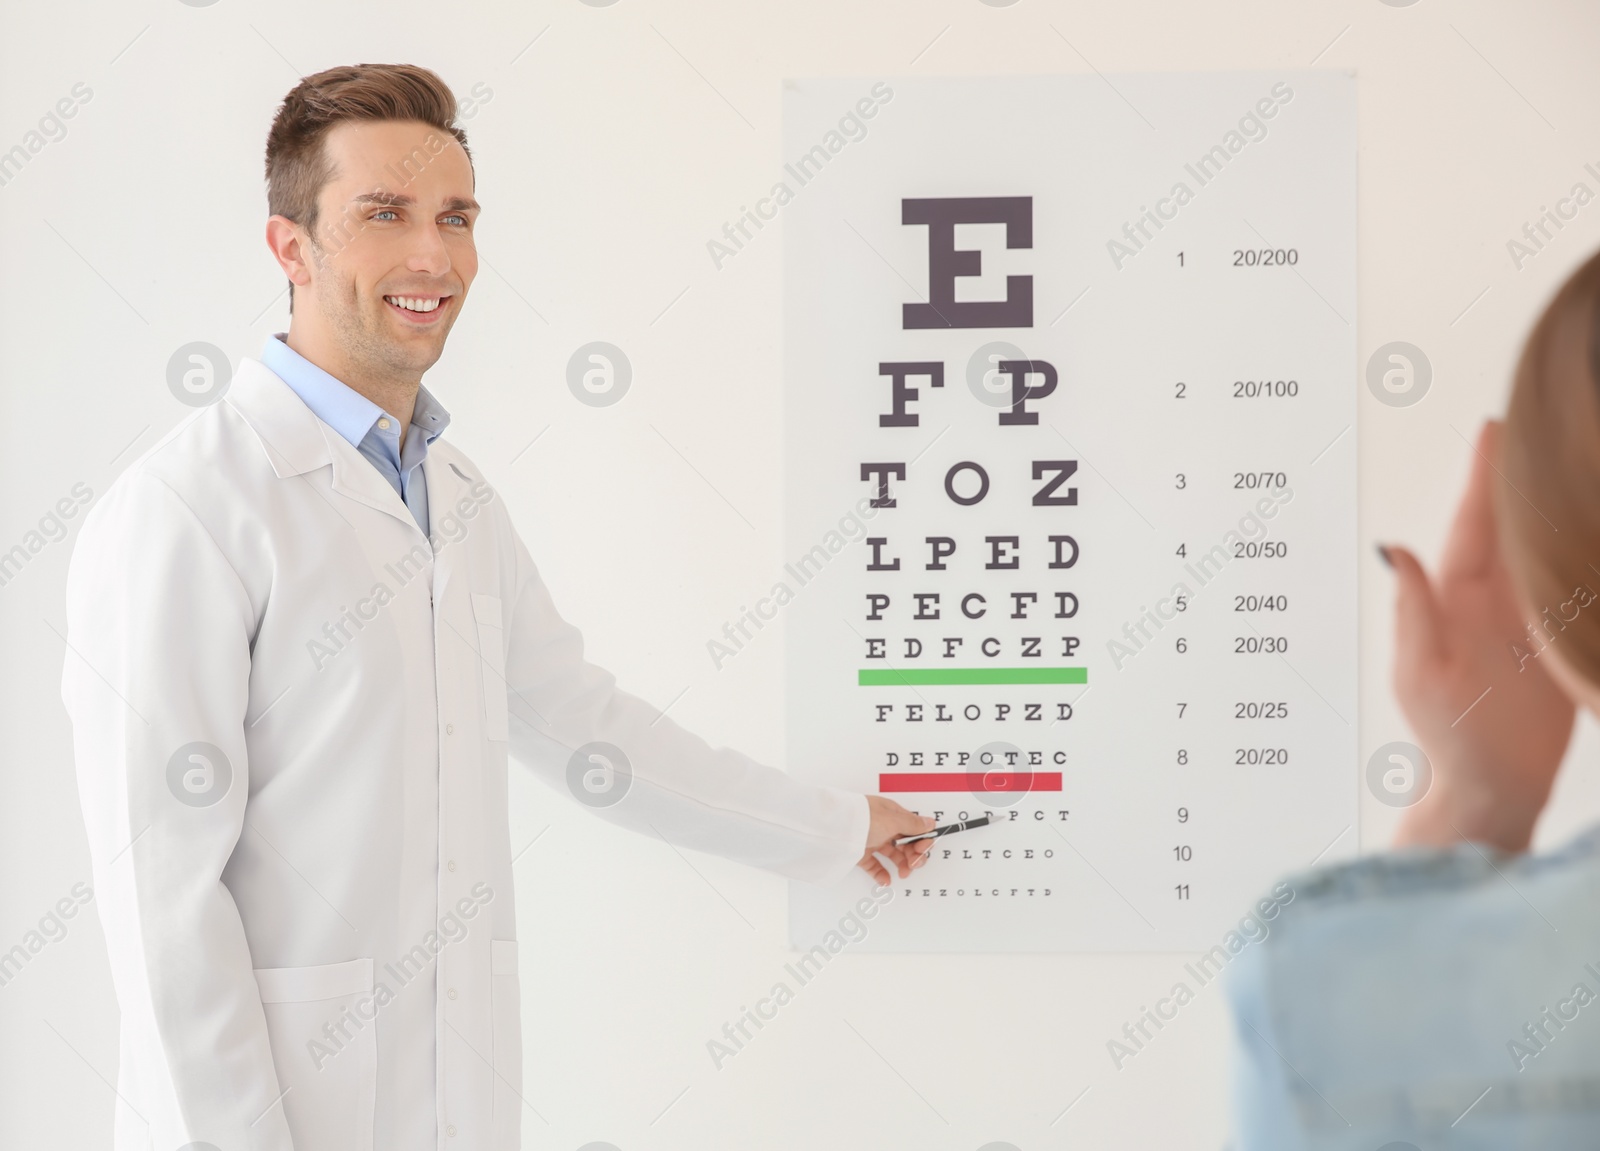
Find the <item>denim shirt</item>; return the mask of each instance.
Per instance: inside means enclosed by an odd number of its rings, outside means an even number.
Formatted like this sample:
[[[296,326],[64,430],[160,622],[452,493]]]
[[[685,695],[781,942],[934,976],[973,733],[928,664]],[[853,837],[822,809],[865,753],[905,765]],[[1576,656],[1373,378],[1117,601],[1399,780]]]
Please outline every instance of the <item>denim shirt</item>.
[[[1277,917],[1269,937],[1229,965],[1226,982],[1234,1022],[1234,1102],[1236,1151],[1378,1151],[1392,1143],[1421,1150],[1600,1147],[1600,831],[1597,826],[1554,854],[1509,855],[1472,844],[1380,855],[1288,878],[1296,896]]]

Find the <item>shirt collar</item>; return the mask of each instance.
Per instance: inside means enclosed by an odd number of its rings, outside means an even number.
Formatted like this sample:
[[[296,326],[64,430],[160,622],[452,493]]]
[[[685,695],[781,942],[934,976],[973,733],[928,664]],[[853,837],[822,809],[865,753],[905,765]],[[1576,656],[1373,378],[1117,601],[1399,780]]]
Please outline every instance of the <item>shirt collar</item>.
[[[441,435],[450,422],[450,414],[424,386],[419,384],[419,390],[416,399],[411,424],[422,433],[425,443],[430,444]]]
[[[286,333],[277,333],[267,339],[260,358],[262,363],[287,383],[314,413],[353,446],[359,446],[385,411],[381,407],[299,354],[286,343]],[[425,386],[420,386],[411,423],[422,432],[426,444],[432,444],[451,422],[449,414]]]

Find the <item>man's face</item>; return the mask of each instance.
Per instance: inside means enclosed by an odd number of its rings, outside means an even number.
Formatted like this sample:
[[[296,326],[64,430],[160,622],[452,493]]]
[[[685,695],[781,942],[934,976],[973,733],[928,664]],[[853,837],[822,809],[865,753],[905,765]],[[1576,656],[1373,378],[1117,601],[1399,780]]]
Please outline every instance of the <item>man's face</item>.
[[[375,372],[419,376],[437,361],[478,269],[473,230],[479,208],[472,196],[474,181],[470,161],[452,134],[420,122],[346,122],[333,127],[323,141],[332,176],[319,194],[315,242],[310,248],[312,289],[296,287],[295,312],[304,308],[351,360]]]

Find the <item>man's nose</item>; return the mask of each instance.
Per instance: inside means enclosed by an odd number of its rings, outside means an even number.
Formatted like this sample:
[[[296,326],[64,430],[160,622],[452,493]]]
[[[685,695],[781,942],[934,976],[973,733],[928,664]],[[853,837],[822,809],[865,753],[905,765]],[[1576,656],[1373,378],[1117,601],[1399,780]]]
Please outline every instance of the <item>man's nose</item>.
[[[418,229],[407,258],[408,271],[433,275],[442,275],[452,268],[447,246],[437,224],[430,222]]]

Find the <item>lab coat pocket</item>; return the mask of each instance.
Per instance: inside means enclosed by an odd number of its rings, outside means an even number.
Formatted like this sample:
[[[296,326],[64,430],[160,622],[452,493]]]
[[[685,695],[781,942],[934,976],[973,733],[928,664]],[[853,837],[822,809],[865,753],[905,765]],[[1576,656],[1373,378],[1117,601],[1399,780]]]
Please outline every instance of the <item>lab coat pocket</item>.
[[[471,596],[480,653],[480,666],[484,703],[485,736],[492,740],[508,740],[508,688],[505,677],[505,654],[503,637],[502,602],[499,596],[475,593]]]
[[[520,1147],[520,1125],[522,1101],[522,1051],[520,1035],[520,995],[517,960],[517,945],[515,940],[491,940],[491,1003],[493,1019],[493,1151],[513,1151]]]
[[[373,961],[368,957],[318,966],[255,970],[284,1108],[296,1151],[373,1151],[376,1084],[376,1017],[379,1005],[373,991]]]

